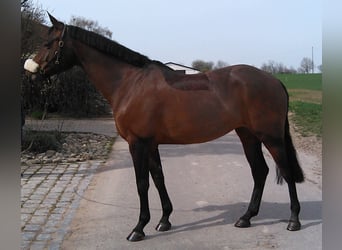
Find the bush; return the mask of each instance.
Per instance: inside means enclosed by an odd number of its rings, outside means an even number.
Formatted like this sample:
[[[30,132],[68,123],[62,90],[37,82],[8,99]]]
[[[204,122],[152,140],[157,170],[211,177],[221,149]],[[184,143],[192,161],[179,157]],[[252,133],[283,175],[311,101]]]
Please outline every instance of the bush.
[[[100,93],[97,90],[93,84],[89,82],[83,70],[79,67],[75,67],[70,70],[50,79],[50,83],[46,80],[36,81],[33,82],[23,76],[22,85],[22,96],[25,113],[33,115],[37,113],[41,113],[46,110],[49,113],[57,113],[74,117],[90,117],[110,114],[110,106]]]
[[[22,150],[28,150],[32,152],[38,153],[42,153],[47,151],[48,150],[54,150],[56,151],[61,148],[63,139],[61,133],[57,131],[52,132],[50,131],[25,131],[22,142]]]

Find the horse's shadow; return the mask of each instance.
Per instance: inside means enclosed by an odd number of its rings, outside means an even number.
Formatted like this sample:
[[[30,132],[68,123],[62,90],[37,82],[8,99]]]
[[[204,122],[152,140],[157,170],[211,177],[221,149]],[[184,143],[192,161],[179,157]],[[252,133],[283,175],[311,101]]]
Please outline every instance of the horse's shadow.
[[[229,226],[233,226],[237,220],[245,211],[248,206],[248,203],[233,203],[235,204],[221,205],[209,205],[204,207],[193,209],[194,212],[208,212],[208,214],[215,214],[209,217],[188,223],[172,225],[171,230],[166,232],[156,234],[148,236],[149,238],[158,237],[162,235],[168,235],[181,232],[201,230],[200,229],[224,225]],[[282,223],[284,224],[285,229],[290,215],[289,209],[290,207],[289,203],[280,203],[262,202],[259,214],[251,220],[251,227],[264,226]],[[301,211],[300,218],[302,225],[302,230],[322,223],[322,201],[305,201],[301,203]],[[176,209],[173,213],[181,212]]]

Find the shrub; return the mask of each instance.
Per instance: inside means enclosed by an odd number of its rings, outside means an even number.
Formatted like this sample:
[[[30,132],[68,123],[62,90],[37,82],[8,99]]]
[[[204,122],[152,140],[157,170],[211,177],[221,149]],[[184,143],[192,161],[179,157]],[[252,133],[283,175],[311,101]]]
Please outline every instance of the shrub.
[[[22,85],[22,96],[25,113],[33,115],[37,112],[47,111],[49,113],[57,113],[74,117],[89,117],[110,114],[110,106],[100,93],[96,89],[92,83],[87,79],[83,70],[79,67],[75,67],[68,71],[51,78],[49,82],[45,80],[32,82],[29,79],[23,78]]]
[[[47,151],[48,150],[54,150],[56,151],[61,148],[63,139],[61,133],[57,131],[51,132],[53,131],[25,131],[22,142],[22,150],[28,150],[32,152],[38,153],[42,153]]]

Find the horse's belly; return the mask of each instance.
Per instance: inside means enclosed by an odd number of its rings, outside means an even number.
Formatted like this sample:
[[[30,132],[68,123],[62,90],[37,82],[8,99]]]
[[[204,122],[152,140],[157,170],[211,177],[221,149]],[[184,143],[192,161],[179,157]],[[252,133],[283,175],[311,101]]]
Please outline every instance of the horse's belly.
[[[182,120],[180,119],[165,125],[165,129],[161,135],[159,143],[162,144],[185,144],[200,143],[210,141],[222,136],[236,128],[236,124],[230,123],[223,117],[214,117],[216,118],[193,120],[195,119],[186,119]]]

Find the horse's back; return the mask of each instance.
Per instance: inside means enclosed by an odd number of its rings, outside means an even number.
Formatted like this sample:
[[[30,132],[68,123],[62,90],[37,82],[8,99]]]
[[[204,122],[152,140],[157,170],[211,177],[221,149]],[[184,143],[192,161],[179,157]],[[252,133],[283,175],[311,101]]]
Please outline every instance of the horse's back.
[[[204,74],[202,73],[187,75],[183,73],[177,72],[177,73],[166,75],[165,80],[169,86],[173,87],[173,88],[186,91],[203,90],[209,90],[210,88],[210,83],[208,77]]]
[[[244,65],[238,65],[191,76],[183,75],[170,71],[168,77],[161,75],[157,68],[152,68],[143,84],[139,84],[143,89],[133,92],[136,98],[130,98],[131,102],[124,105],[125,109],[120,120],[124,120],[124,124],[133,133],[145,137],[154,137],[159,144],[170,143],[178,143],[182,144],[203,142],[211,140],[221,136],[238,127],[245,127],[257,132],[261,132],[275,128],[278,132],[284,126],[287,110],[287,103],[286,94],[280,82],[271,76],[253,67]],[[116,114],[118,125],[120,114]],[[197,84],[197,87],[188,87]]]

